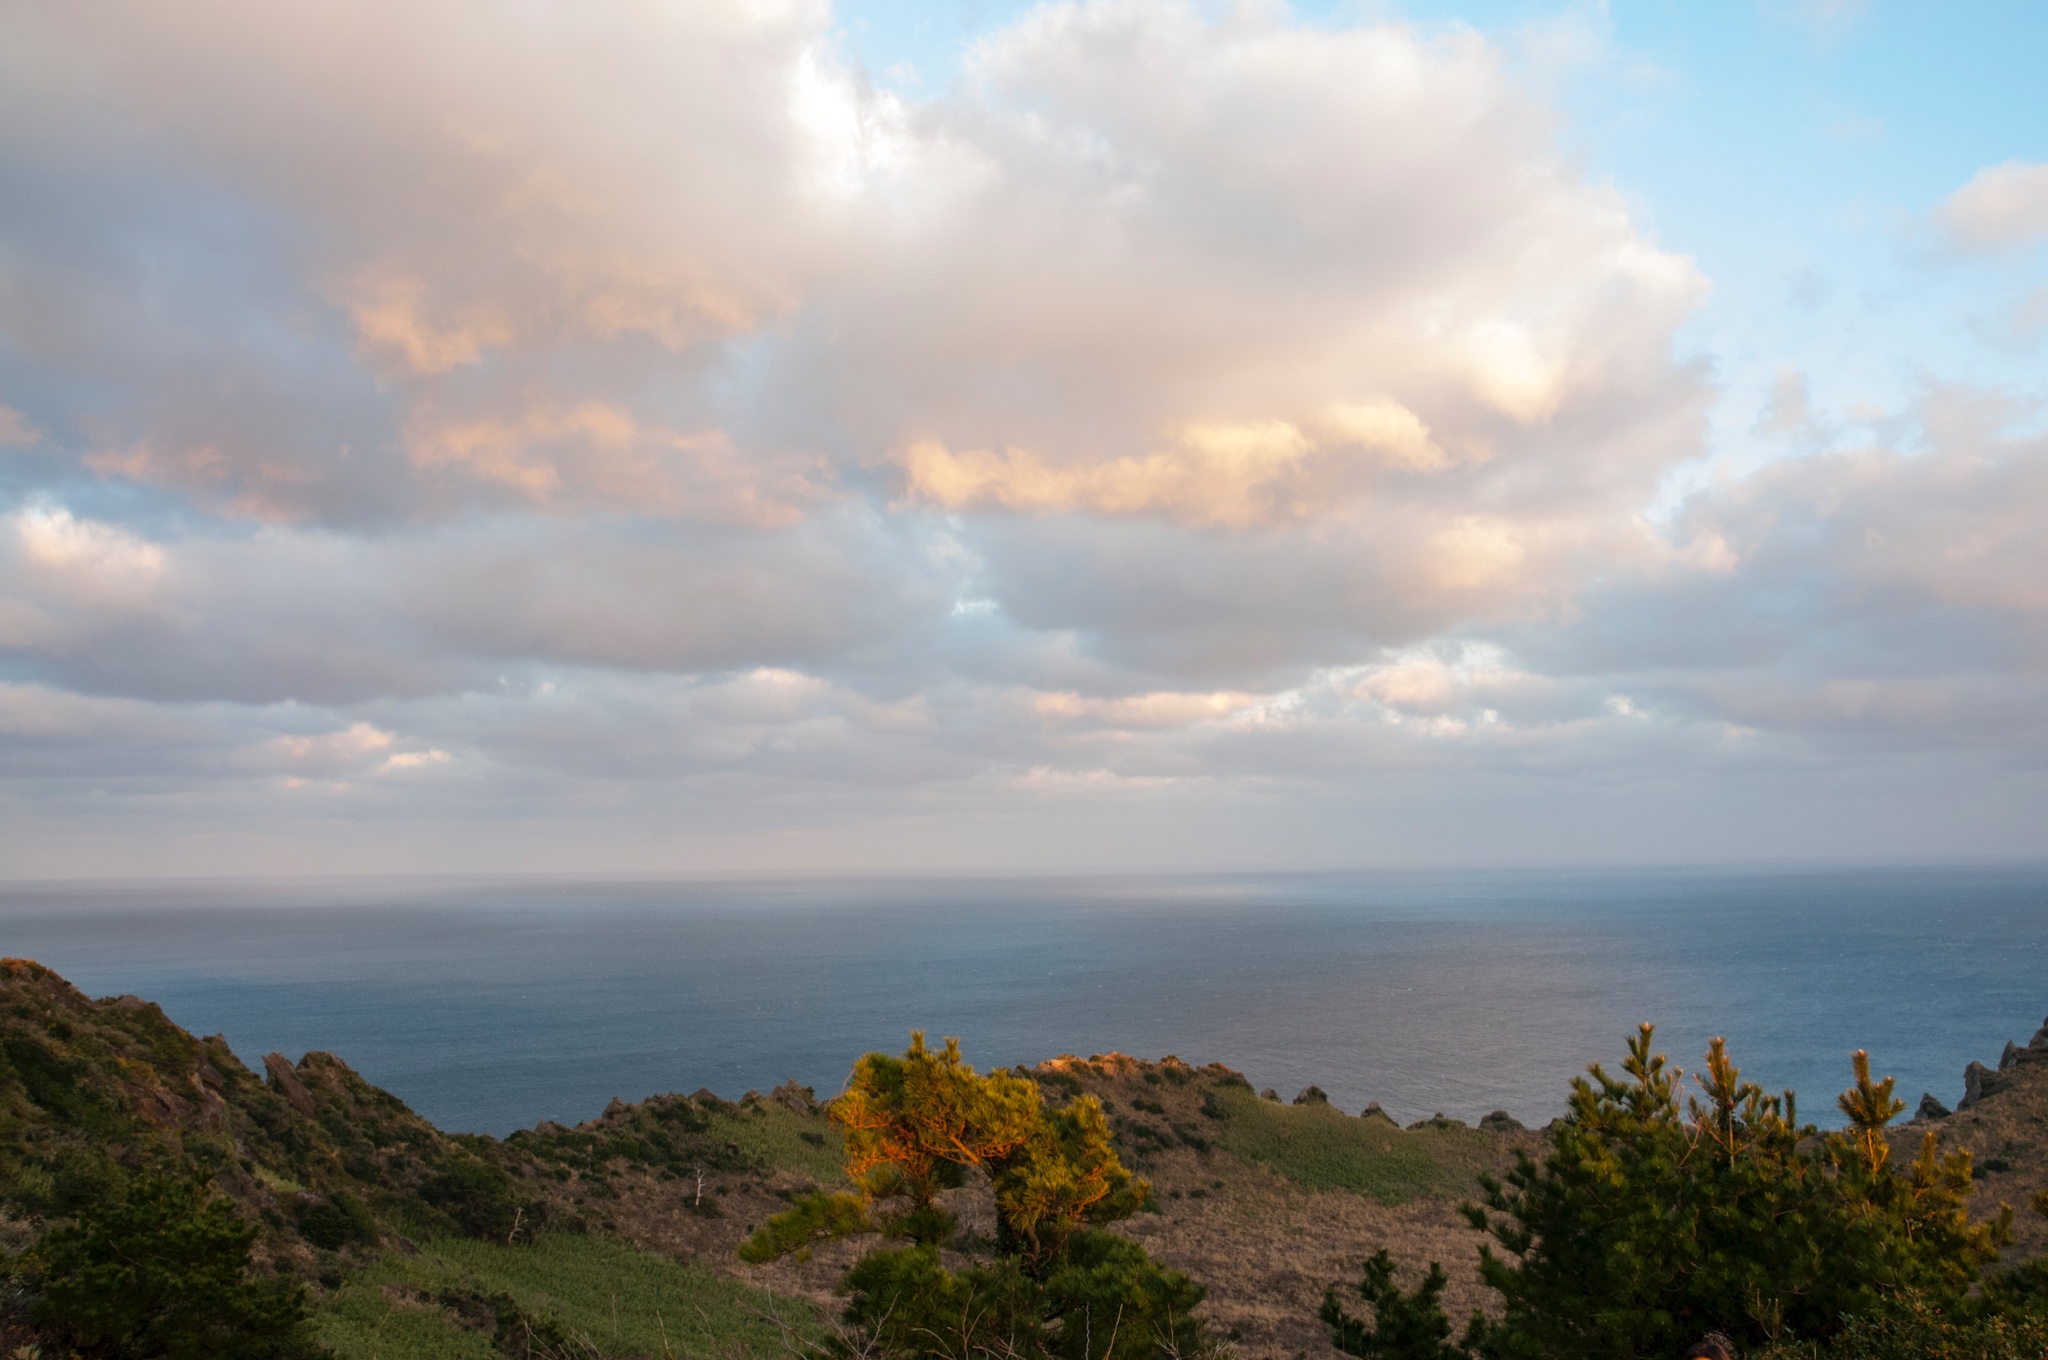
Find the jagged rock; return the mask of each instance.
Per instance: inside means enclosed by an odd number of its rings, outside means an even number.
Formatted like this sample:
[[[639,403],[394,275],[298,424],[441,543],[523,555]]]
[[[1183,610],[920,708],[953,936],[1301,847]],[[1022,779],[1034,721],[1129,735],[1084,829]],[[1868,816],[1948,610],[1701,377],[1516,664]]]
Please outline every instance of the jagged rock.
[[[808,1117],[816,1115],[821,1109],[813,1088],[799,1085],[791,1078],[769,1092],[769,1099],[778,1102],[799,1116]]]
[[[1330,1104],[1327,1095],[1319,1086],[1312,1085],[1299,1092],[1292,1103],[1296,1106],[1314,1104]]]
[[[1365,1119],[1377,1119],[1398,1127],[1397,1122],[1375,1101],[1369,1103],[1361,1113],[1360,1118]]]
[[[1914,1117],[1920,1120],[1939,1120],[1949,1117],[1952,1111],[1930,1093],[1924,1093]]]
[[[2034,1034],[2028,1046],[2031,1050],[2040,1051],[2048,1051],[2048,1021],[2044,1021],[2044,1026]]]
[[[1478,1127],[1483,1130],[1494,1132],[1521,1131],[1527,1127],[1504,1110],[1496,1109],[1480,1119]]]
[[[1277,1092],[1274,1088],[1269,1087],[1264,1089],[1260,1092],[1260,1098],[1278,1103],[1280,1098]]]
[[[315,1115],[315,1107],[311,1094],[299,1079],[292,1063],[280,1053],[273,1052],[264,1056],[263,1063],[271,1085],[301,1114],[310,1117]]]
[[[1965,1096],[1957,1106],[1959,1110],[1974,1105],[1986,1097],[1998,1093],[2010,1084],[2010,1078],[2002,1076],[2000,1072],[1973,1061],[1967,1067],[1965,1073]]]

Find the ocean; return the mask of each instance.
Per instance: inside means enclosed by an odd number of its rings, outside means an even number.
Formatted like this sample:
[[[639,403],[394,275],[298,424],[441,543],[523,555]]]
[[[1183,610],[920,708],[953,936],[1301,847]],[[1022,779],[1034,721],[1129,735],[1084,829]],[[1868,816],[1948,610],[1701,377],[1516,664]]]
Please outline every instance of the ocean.
[[[730,1097],[792,1078],[830,1094],[863,1051],[902,1048],[911,1029],[956,1036],[981,1067],[1108,1051],[1227,1064],[1288,1098],[1312,1083],[1353,1112],[1374,1099],[1403,1122],[1441,1112],[1470,1121],[1501,1107],[1534,1126],[1562,1112],[1569,1079],[1597,1059],[1615,1068],[1638,1021],[1656,1022],[1659,1045],[1690,1070],[1710,1035],[1724,1035],[1747,1077],[1799,1092],[1801,1116],[1829,1124],[1858,1046],[1911,1104],[1926,1090],[1953,1105],[1967,1060],[1995,1062],[2006,1039],[2026,1040],[2048,1013],[2048,867],[1775,872],[1567,871],[702,881],[408,879],[0,885],[0,954],[38,958],[93,995],[142,994],[194,1033],[222,1033],[251,1067],[268,1051],[330,1050],[446,1129],[503,1134],[546,1118],[574,1124],[611,1101],[706,1087]]]

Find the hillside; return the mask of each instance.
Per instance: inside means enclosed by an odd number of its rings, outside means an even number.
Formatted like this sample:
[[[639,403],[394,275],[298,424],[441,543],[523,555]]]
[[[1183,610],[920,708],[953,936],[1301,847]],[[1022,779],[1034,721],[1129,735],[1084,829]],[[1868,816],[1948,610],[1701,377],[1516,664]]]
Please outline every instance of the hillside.
[[[676,1353],[723,1355],[734,1342],[767,1348],[781,1336],[762,1316],[774,1314],[806,1333],[816,1325],[810,1309],[754,1292],[677,1254],[639,1250],[664,1239],[630,1214],[641,1186],[705,1182],[707,1198],[689,1220],[717,1226],[720,1203],[740,1218],[757,1218],[780,1204],[773,1189],[804,1166],[831,1165],[796,1126],[825,1124],[778,1105],[669,1097],[613,1110],[576,1130],[542,1128],[507,1141],[441,1132],[328,1053],[309,1053],[295,1064],[271,1054],[259,1078],[218,1037],[194,1038],[142,998],[89,999],[52,971],[25,960],[0,960],[0,1250],[11,1256],[139,1172],[170,1171],[210,1181],[259,1232],[252,1256],[260,1273],[306,1281],[319,1307],[319,1335],[342,1355],[495,1355],[514,1333],[653,1339],[677,1317]],[[39,1341],[12,1294],[0,1302],[0,1354]],[[619,1279],[638,1280],[642,1306],[618,1320]]]
[[[535,1336],[590,1343],[582,1354],[727,1356],[802,1347],[838,1312],[833,1286],[858,1247],[828,1245],[809,1261],[743,1266],[734,1251],[748,1232],[807,1190],[840,1183],[841,1139],[811,1091],[790,1084],[730,1102],[707,1091],[617,1103],[574,1129],[548,1123],[502,1140],[441,1132],[329,1053],[266,1057],[259,1076],[218,1037],[195,1038],[139,997],[93,1000],[34,962],[0,961],[0,1252],[13,1257],[110,1187],[152,1166],[208,1179],[259,1232],[254,1254],[260,1272],[306,1282],[322,1341],[343,1357],[540,1355]],[[1187,1271],[1210,1290],[1202,1312],[1242,1356],[1334,1355],[1314,1312],[1324,1290],[1384,1246],[1407,1268],[1440,1259],[1451,1275],[1446,1302],[1455,1317],[1486,1301],[1471,1272],[1480,1239],[1455,1212],[1481,1172],[1501,1170],[1545,1139],[1498,1114],[1473,1129],[1440,1117],[1402,1129],[1375,1108],[1356,1116],[1335,1109],[1313,1087],[1286,1104],[1226,1067],[1108,1055],[1054,1058],[1027,1071],[1053,1101],[1084,1092],[1103,1102],[1120,1156],[1155,1187],[1149,1210],[1117,1226],[1166,1264]],[[1899,1136],[1916,1140],[1925,1129],[1977,1156],[1980,1217],[2048,1185],[2048,1027],[2025,1048],[2010,1044],[1997,1070],[1972,1065],[1969,1102],[1951,1115],[1927,1107]],[[967,1236],[994,1231],[987,1187],[970,1184],[946,1193]],[[0,1355],[37,1340],[14,1294],[0,1301]],[[2022,1212],[2011,1260],[2048,1248],[2048,1222]]]
[[[1976,1186],[1972,1214],[1988,1218],[2006,1203],[2023,1210],[2014,1219],[2015,1239],[2005,1258],[2015,1261],[2048,1254],[2048,1217],[2021,1208],[2048,1187],[2048,1022],[2023,1046],[2009,1040],[1995,1069],[1973,1061],[1964,1072],[1964,1097],[1953,1114],[1942,1114],[1925,1102],[1901,1131],[1916,1138],[1931,1127],[1945,1145],[1965,1148],[1972,1152]]]

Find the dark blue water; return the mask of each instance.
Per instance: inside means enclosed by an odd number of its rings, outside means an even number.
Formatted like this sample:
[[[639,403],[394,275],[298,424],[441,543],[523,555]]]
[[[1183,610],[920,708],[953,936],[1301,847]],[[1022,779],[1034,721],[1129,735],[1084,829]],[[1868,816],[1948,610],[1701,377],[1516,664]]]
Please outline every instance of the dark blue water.
[[[1748,1076],[1800,1092],[1802,1115],[1827,1121],[1860,1045],[1911,1101],[1928,1089],[1953,1103],[1967,1059],[1994,1060],[2007,1037],[2026,1038],[2048,1012],[2048,868],[1779,873],[1575,872],[706,883],[398,880],[0,887],[0,952],[39,958],[94,995],[142,993],[195,1033],[223,1032],[243,1058],[328,1048],[446,1128],[501,1133],[543,1119],[586,1119],[611,1099],[708,1086],[730,1096],[791,1078],[833,1092],[861,1051],[901,1047],[911,1027],[957,1036],[984,1066],[1106,1050],[1227,1063],[1288,1096],[1312,1082],[1351,1110],[1375,1099],[1404,1121],[1440,1110],[1469,1120],[1499,1106],[1534,1124],[1561,1111],[1568,1078],[1596,1057],[1614,1064],[1636,1022],[1653,1019],[1671,1053],[1690,1067],[1710,1034],[1725,1035]]]

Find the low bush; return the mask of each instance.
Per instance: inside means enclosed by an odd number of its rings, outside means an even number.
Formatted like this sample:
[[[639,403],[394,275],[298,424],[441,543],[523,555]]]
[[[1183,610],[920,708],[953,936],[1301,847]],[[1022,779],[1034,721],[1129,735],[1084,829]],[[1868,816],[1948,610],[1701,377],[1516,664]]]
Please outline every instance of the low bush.
[[[306,1202],[298,1211],[297,1222],[301,1234],[314,1245],[326,1250],[338,1250],[346,1246],[373,1242],[377,1236],[376,1222],[361,1201],[345,1190],[339,1190],[328,1196]]]
[[[2048,1353],[2048,1315],[1958,1314],[1954,1309],[1944,1310],[1925,1298],[1898,1298],[1877,1304],[1866,1315],[1848,1320],[1828,1345],[1788,1342],[1760,1350],[1755,1360],[2038,1360]]]
[[[438,1172],[419,1185],[418,1199],[447,1216],[463,1233],[485,1240],[510,1240],[520,1229],[537,1227],[538,1206],[524,1201],[514,1194],[510,1176],[497,1165],[460,1156],[447,1162]]]
[[[29,1271],[42,1290],[37,1319],[110,1356],[180,1360],[273,1360],[310,1355],[303,1290],[296,1282],[254,1279],[250,1270],[250,1248],[257,1234],[225,1199],[191,1179],[148,1173],[134,1178],[71,1222],[49,1230],[32,1253]]]

